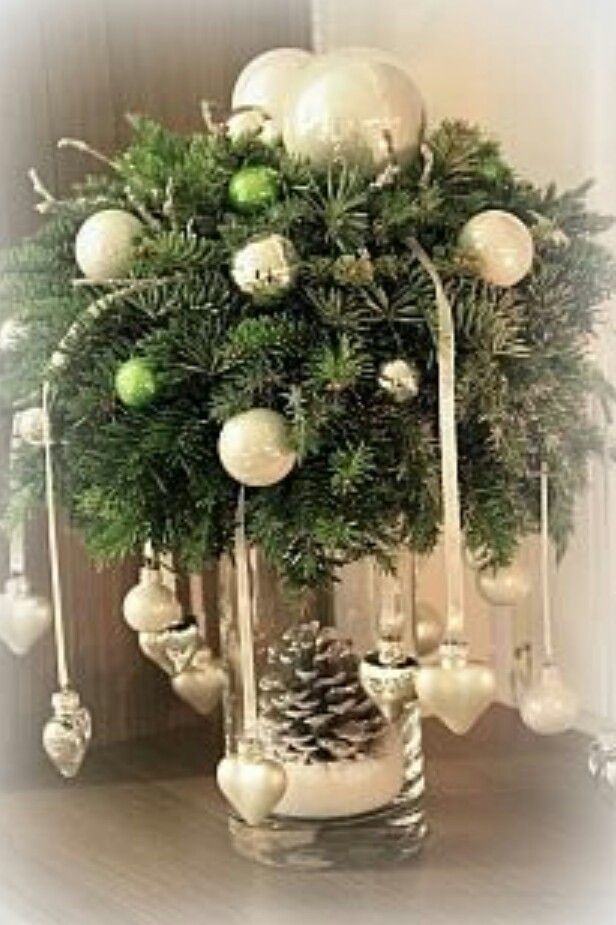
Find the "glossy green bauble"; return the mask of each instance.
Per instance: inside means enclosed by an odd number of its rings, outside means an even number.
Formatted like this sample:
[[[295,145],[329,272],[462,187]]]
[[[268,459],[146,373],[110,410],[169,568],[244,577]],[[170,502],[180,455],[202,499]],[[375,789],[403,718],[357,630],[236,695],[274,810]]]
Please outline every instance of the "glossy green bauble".
[[[245,167],[236,172],[232,177],[229,184],[229,198],[232,206],[237,212],[250,213],[265,209],[277,201],[279,193],[279,181],[277,172],[272,168],[262,165]]]
[[[142,408],[151,402],[157,393],[157,383],[155,375],[149,362],[145,358],[135,357],[125,362],[118,368],[115,378],[115,389],[119,398],[125,406],[132,408]]]

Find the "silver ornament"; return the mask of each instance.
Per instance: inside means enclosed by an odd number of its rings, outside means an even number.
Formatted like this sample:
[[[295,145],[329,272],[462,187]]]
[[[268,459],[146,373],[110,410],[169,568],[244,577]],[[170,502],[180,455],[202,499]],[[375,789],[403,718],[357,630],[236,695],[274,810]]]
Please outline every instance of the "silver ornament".
[[[13,576],[6,581],[3,593],[0,596],[0,638],[15,655],[23,656],[48,629],[52,621],[51,607],[45,598],[31,594],[28,580],[23,576]]]
[[[221,661],[213,656],[210,648],[204,647],[196,652],[188,666],[172,678],[172,685],[174,692],[197,712],[203,715],[208,715],[217,705],[221,697],[226,681],[226,673]]]
[[[523,690],[520,696],[520,714],[524,724],[534,732],[543,735],[551,735],[563,733],[573,727],[579,713],[579,701],[576,693],[565,684],[560,671],[556,665],[549,663],[542,666],[539,676],[529,687]]]
[[[477,577],[477,588],[482,597],[489,603],[496,606],[513,606],[522,602],[529,595],[531,588],[531,583],[527,574],[519,564],[515,563],[498,569],[487,568],[478,572]]]
[[[139,646],[144,655],[154,662],[168,674],[173,676],[185,670],[190,664],[202,641],[195,620],[175,624],[159,632],[139,632]]]
[[[5,353],[10,353],[18,349],[21,343],[27,335],[27,326],[22,322],[15,318],[9,318],[4,321],[0,327],[0,352]]]
[[[419,147],[424,125],[424,112],[422,99],[408,73],[392,64],[376,60],[367,60],[333,54],[320,56],[300,72],[288,99],[283,131],[284,144],[289,154],[319,164],[327,164],[337,159],[378,172],[393,159],[403,162],[409,159]]]
[[[253,487],[266,487],[278,483],[290,473],[296,463],[296,454],[290,444],[289,428],[285,419],[281,414],[267,408],[256,408],[231,417],[224,425],[221,431],[218,444],[219,457],[223,466],[230,476],[242,484]]]
[[[24,442],[30,445],[39,447],[43,446],[45,437],[45,413],[42,408],[36,406],[18,412],[14,415],[13,424],[13,434],[15,438]]]
[[[232,278],[241,291],[257,299],[270,299],[281,295],[293,285],[297,271],[297,254],[291,242],[286,238],[277,234],[270,234],[256,238],[245,245],[234,255],[231,271]]]
[[[127,594],[123,603],[123,609],[124,619],[131,628],[139,632],[159,632],[181,622],[182,617],[181,606],[174,593],[164,584],[160,568],[147,566],[140,570],[139,582]]]
[[[419,391],[419,374],[416,366],[401,358],[382,363],[379,371],[378,384],[384,391],[391,395],[396,402],[403,403],[416,397]]]
[[[464,226],[460,235],[459,242],[462,252],[476,262],[478,272],[485,281],[494,285],[507,288],[516,285],[531,271],[534,255],[534,247],[531,233],[524,223],[513,214],[500,210],[487,210],[473,216]]]
[[[143,228],[141,221],[131,213],[120,209],[108,209],[93,214],[83,223],[78,232],[75,243],[75,255],[77,264],[86,278],[94,280],[111,280],[125,276],[130,268],[134,254],[134,243]]]
[[[79,695],[74,690],[66,689],[52,695],[53,716],[46,723],[43,732],[43,746],[50,760],[64,778],[74,778],[79,771],[87,751],[92,732],[91,716],[88,710],[80,704]]]
[[[304,49],[294,48],[277,48],[259,55],[250,61],[244,68],[237,79],[232,94],[232,106],[234,110],[243,107],[258,107],[270,116],[273,129],[279,138],[281,131],[289,93],[299,73],[312,60],[313,55]]]

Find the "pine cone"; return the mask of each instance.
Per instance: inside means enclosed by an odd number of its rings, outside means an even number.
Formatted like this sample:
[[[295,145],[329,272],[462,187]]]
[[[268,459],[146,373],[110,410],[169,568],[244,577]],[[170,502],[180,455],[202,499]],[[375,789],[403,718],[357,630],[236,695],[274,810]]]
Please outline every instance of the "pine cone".
[[[358,676],[358,660],[352,649],[350,641],[341,639],[334,629],[322,628],[316,621],[300,624],[285,632],[278,643],[268,649],[268,670],[260,682],[261,729],[264,742],[271,755],[284,762],[314,763],[363,758],[386,729],[386,723],[377,707],[364,692]]]

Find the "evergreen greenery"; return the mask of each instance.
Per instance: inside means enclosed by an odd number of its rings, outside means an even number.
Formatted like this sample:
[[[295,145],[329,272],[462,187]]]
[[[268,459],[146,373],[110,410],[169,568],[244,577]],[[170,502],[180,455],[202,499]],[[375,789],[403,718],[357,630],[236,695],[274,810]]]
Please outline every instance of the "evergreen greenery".
[[[134,142],[113,161],[108,176],[87,179],[68,199],[43,201],[46,221],[37,236],[3,255],[1,318],[18,318],[29,330],[17,349],[0,357],[0,373],[5,411],[37,404],[51,356],[73,321],[82,319],[64,368],[51,371],[56,463],[62,500],[98,560],[115,560],[141,549],[146,540],[189,565],[217,556],[232,546],[237,487],[221,468],[216,449],[221,424],[232,414],[257,406],[275,407],[288,418],[301,464],[281,485],[247,492],[248,533],[292,585],[314,585],[327,581],[336,565],[372,553],[384,558],[399,541],[428,552],[439,538],[440,513],[435,307],[432,284],[408,250],[408,238],[417,238],[438,266],[454,308],[457,333],[457,407],[464,528],[470,548],[486,547],[494,564],[509,561],[520,536],[538,526],[538,461],[545,456],[552,472],[552,532],[561,549],[572,527],[575,496],[583,484],[589,453],[601,447],[601,432],[588,415],[591,394],[608,406],[613,392],[592,363],[589,341],[616,281],[614,263],[594,239],[610,222],[586,211],[586,186],[560,195],[552,186],[543,192],[515,176],[492,141],[462,123],[444,123],[427,139],[434,160],[428,177],[420,154],[386,184],[339,163],[324,171],[289,158],[280,147],[249,139],[233,142],[216,130],[181,138],[148,119],[133,119]],[[537,252],[532,274],[510,291],[486,285],[459,253],[457,237],[467,219],[485,208],[503,208],[517,214],[532,231]],[[74,237],[84,218],[106,207],[127,208],[146,221],[129,279],[99,286],[75,285]],[[300,257],[297,284],[277,301],[257,304],[238,290],[229,273],[233,253],[255,235],[272,231],[289,237]],[[238,169],[264,164],[278,173],[279,199],[257,212],[233,210],[228,185]],[[113,392],[117,367],[133,356],[142,357],[155,372],[158,393],[145,408],[125,408]],[[22,446],[16,461],[7,519],[19,517],[42,495],[41,451]],[[418,398],[399,405],[377,385],[379,365],[400,356],[415,364],[422,378]],[[98,299],[96,314],[85,312]]]

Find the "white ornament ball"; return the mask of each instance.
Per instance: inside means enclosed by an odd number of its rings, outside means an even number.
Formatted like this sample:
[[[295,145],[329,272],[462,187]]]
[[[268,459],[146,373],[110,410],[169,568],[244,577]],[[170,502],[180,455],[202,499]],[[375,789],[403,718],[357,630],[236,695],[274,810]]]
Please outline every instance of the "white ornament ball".
[[[138,632],[160,632],[182,621],[182,612],[180,604],[175,595],[163,582],[161,573],[158,568],[145,567],[141,570],[139,583],[130,590],[124,599],[123,606],[124,619],[131,628]]]
[[[299,73],[314,58],[310,52],[297,48],[277,48],[259,55],[248,63],[240,74],[233,89],[232,100],[233,109],[244,107],[258,107],[271,117],[276,136],[280,137],[288,95]]]
[[[268,234],[250,241],[236,253],[233,259],[231,273],[233,280],[241,291],[256,298],[267,299],[281,295],[293,285],[297,270],[297,255],[291,242],[286,238],[277,234]]]
[[[477,573],[477,588],[482,597],[489,603],[496,606],[513,606],[522,602],[529,595],[531,588],[531,583],[528,575],[520,565],[514,563],[509,566],[494,570],[490,567]]]
[[[43,408],[35,406],[16,413],[14,418],[13,429],[14,436],[18,439],[32,446],[43,446],[45,438],[45,413]]]
[[[225,422],[219,437],[218,450],[221,462],[228,474],[238,482],[251,487],[265,487],[273,485],[281,481],[290,473],[296,462],[296,452],[290,447],[289,430],[286,420],[281,414],[267,408],[256,408],[236,415]]]
[[[386,63],[325,55],[316,60],[301,72],[289,97],[283,131],[284,144],[290,154],[318,165],[325,165],[336,159],[377,171],[390,161],[392,155],[399,161],[409,160],[420,144],[424,123],[423,101],[410,77],[404,70]]]
[[[232,141],[238,141],[245,138],[254,137],[261,137],[266,126],[271,120],[263,111],[257,108],[247,108],[231,114],[226,122],[227,134]]]
[[[460,235],[459,244],[463,251],[477,263],[478,272],[485,281],[494,285],[507,288],[516,285],[530,272],[533,263],[534,251],[533,239],[529,230],[521,220],[511,213],[500,210],[487,210],[477,214],[466,223]]]
[[[143,226],[139,219],[129,212],[119,209],[108,209],[93,214],[83,223],[78,232],[75,243],[75,255],[77,264],[86,278],[105,280],[116,279],[126,275],[133,259],[135,238],[139,235]]]
[[[573,727],[579,713],[579,701],[576,693],[566,685],[557,666],[552,664],[547,664],[542,667],[539,677],[520,695],[520,714],[525,725],[537,734],[550,735],[563,733]]]
[[[18,349],[22,340],[24,340],[27,334],[27,326],[22,322],[14,318],[9,318],[4,321],[0,327],[0,352],[5,353],[10,353]]]
[[[383,390],[392,396],[395,401],[401,403],[408,401],[416,397],[419,391],[419,375],[417,367],[400,358],[383,363],[379,369],[378,384]]]

